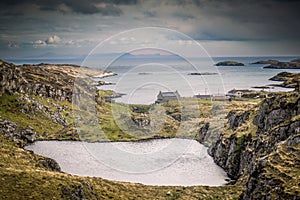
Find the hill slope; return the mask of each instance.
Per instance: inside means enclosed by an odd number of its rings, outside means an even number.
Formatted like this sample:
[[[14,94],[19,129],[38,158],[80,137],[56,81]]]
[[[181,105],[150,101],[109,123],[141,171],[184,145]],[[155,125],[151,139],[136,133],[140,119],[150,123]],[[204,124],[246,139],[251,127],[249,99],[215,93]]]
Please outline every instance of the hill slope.
[[[299,188],[300,172],[300,143],[300,95],[296,92],[271,94],[263,102],[248,100],[227,102],[225,127],[218,129],[215,125],[213,120],[207,123],[207,119],[211,116],[210,110],[212,106],[210,102],[200,102],[201,115],[194,115],[195,101],[192,105],[191,110],[183,114],[177,104],[171,102],[165,105],[169,129],[165,129],[157,136],[173,137],[175,133],[171,131],[181,123],[188,127],[194,127],[187,133],[182,133],[179,137],[194,137],[190,132],[197,132],[195,139],[210,146],[209,152],[213,157],[216,163],[225,169],[230,177],[236,181],[230,185],[219,187],[177,187],[147,186],[140,184],[126,183],[71,175],[60,172],[60,168],[54,160],[36,155],[22,148],[25,144],[40,140],[56,139],[63,140],[80,140],[74,122],[72,96],[75,78],[81,78],[76,66],[41,65],[37,66],[29,65],[17,66],[1,61],[0,66],[0,106],[0,198],[7,199],[148,199],[274,199],[298,199],[300,192]],[[109,112],[111,108],[104,100],[105,90],[97,94],[98,111],[104,114],[100,120],[103,128],[108,132],[106,136],[110,141],[135,140],[137,139],[127,135],[118,128]],[[148,122],[147,115],[148,106],[132,105],[132,111],[133,121],[142,125],[144,130]],[[91,71],[85,68],[84,73],[91,75],[104,75],[103,71]],[[124,109],[122,105],[118,105],[120,110]],[[195,122],[199,126],[194,128]]]

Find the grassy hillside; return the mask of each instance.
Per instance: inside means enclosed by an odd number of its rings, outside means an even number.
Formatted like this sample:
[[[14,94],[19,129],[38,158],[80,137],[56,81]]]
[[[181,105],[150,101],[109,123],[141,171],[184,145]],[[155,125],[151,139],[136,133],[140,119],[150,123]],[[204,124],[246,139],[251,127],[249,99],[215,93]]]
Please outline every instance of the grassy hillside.
[[[1,136],[0,139],[0,172],[1,176],[0,181],[0,199],[237,199],[243,188],[234,186],[214,187],[204,187],[200,186],[194,187],[175,187],[147,186],[140,184],[129,183],[105,180],[100,178],[91,178],[65,174],[65,173],[54,171],[41,162],[46,159],[31,152],[18,147],[12,142],[8,141]]]
[[[0,62],[0,70],[8,76],[3,76],[0,83],[0,199],[241,199],[262,198],[267,196],[271,199],[283,197],[287,199],[300,197],[299,184],[300,177],[299,168],[299,127],[300,123],[299,112],[299,92],[269,94],[265,100],[244,98],[238,99],[228,102],[218,102],[189,98],[152,105],[130,105],[119,103],[109,103],[105,101],[105,95],[113,95],[113,91],[105,91],[101,90],[96,93],[96,101],[91,103],[83,101],[78,105],[72,103],[72,91],[74,82],[79,73],[79,66],[55,66],[51,65],[25,66],[16,66],[10,63]],[[134,141],[153,138],[168,138],[175,137],[195,139],[210,147],[209,151],[217,164],[223,167],[232,178],[236,179],[236,184],[216,187],[197,186],[193,187],[167,186],[147,186],[140,184],[111,181],[98,178],[76,176],[63,173],[55,161],[49,158],[42,157],[22,148],[25,144],[40,140],[72,140],[101,141]],[[85,69],[85,73],[98,75],[98,71]],[[94,95],[84,93],[90,97]],[[57,82],[51,85],[53,81]]]

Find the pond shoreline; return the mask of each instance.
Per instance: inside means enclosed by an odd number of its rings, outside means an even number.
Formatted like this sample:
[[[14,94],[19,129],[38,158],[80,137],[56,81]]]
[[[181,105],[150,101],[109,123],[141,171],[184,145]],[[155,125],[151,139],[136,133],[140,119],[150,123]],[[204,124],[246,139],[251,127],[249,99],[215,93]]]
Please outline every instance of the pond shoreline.
[[[59,165],[64,173],[78,175],[88,177],[98,177],[110,180],[135,183],[140,183],[146,185],[175,186],[218,186],[225,185],[230,183],[225,171],[214,163],[212,157],[208,155],[206,147],[195,140],[174,138],[172,139],[154,139],[141,142],[121,142],[91,143],[76,141],[38,141],[23,148],[36,153],[54,159]]]

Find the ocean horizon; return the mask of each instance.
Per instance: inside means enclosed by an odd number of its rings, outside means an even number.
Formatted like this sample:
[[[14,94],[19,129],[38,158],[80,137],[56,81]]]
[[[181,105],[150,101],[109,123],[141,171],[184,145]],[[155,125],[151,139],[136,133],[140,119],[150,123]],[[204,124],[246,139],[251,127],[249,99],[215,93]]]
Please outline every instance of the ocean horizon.
[[[280,72],[290,72],[299,73],[300,69],[264,69],[265,64],[250,64],[260,60],[270,60],[289,61],[300,57],[300,56],[291,56],[233,57],[219,57],[185,58],[164,56],[146,56],[118,57],[116,60],[113,56],[107,57],[103,56],[98,57],[92,56],[85,59],[79,58],[52,58],[30,59],[8,59],[6,60],[18,65],[27,64],[49,63],[54,64],[73,64],[81,66],[85,66],[115,72],[116,76],[107,77],[101,80],[113,83],[113,85],[105,85],[100,87],[100,89],[109,90],[124,94],[121,98],[117,98],[116,102],[132,104],[149,104],[154,103],[159,91],[178,91],[181,96],[186,97],[191,97],[198,94],[225,95],[230,89],[240,89],[263,90],[252,87],[257,87],[266,86],[278,83],[268,80]],[[215,66],[215,62],[228,61],[242,62],[246,66]],[[271,86],[266,90],[271,92],[282,91],[291,91],[292,89]],[[206,73],[211,75],[190,75],[190,73]]]

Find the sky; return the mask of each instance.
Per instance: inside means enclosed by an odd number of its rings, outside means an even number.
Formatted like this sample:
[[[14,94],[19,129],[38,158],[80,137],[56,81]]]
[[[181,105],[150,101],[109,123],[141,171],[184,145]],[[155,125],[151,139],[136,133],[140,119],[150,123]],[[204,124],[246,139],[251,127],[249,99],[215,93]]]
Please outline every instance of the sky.
[[[185,46],[186,55],[196,56],[195,50],[188,45],[200,44],[210,56],[275,56],[300,55],[300,1],[294,0],[1,0],[0,23],[0,58],[15,58],[59,55],[63,56],[82,55],[90,54],[101,42],[110,40],[105,48],[101,47],[97,53],[110,53],[121,52],[129,46],[133,48],[139,44],[146,46],[150,43],[155,41],[155,31],[148,35],[146,31],[132,31],[127,35],[122,33],[132,29],[140,30],[144,27],[158,27],[173,30],[158,33],[160,44],[164,44],[167,50],[171,46],[177,45]],[[180,37],[181,33],[187,36]],[[180,32],[174,35],[176,31]]]

